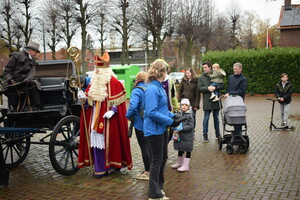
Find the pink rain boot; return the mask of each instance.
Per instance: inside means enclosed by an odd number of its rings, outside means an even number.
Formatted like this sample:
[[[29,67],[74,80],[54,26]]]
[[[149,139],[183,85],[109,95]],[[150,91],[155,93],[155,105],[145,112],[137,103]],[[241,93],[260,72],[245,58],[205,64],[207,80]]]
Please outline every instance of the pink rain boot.
[[[171,165],[171,168],[176,169],[182,166],[183,162],[183,157],[182,156],[178,156],[177,159],[177,160],[176,164]]]
[[[189,168],[190,158],[184,158],[182,167],[181,167],[177,169],[180,173],[181,172],[189,171]]]

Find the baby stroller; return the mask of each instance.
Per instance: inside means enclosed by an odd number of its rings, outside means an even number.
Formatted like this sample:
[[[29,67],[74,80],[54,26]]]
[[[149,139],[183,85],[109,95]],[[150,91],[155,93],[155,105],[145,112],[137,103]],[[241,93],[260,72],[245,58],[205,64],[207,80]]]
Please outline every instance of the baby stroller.
[[[227,154],[233,154],[234,150],[234,145],[238,145],[238,149],[241,154],[245,154],[249,147],[249,138],[247,134],[246,114],[246,110],[247,110],[242,97],[236,95],[234,96],[228,96],[224,101],[224,106],[222,109],[222,103],[220,98],[221,117],[223,126],[223,135],[218,140],[219,146],[219,150],[222,150],[222,145],[227,143],[226,149]],[[241,130],[236,130],[232,129],[237,125],[242,126]],[[228,127],[231,126],[231,128]]]

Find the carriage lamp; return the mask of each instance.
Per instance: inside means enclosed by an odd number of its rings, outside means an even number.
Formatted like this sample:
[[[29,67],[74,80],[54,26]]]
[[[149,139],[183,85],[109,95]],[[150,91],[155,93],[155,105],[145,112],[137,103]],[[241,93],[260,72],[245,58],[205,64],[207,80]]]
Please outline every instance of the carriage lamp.
[[[73,88],[79,87],[78,86],[78,82],[76,78],[76,76],[70,76],[69,81],[69,86]]]

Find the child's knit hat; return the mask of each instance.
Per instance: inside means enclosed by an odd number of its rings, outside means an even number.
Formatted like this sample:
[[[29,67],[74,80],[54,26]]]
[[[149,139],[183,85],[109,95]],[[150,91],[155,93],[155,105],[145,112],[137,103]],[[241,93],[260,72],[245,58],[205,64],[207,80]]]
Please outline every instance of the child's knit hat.
[[[181,104],[185,104],[189,106],[190,106],[190,102],[189,99],[185,98],[182,99],[180,104],[183,105]]]

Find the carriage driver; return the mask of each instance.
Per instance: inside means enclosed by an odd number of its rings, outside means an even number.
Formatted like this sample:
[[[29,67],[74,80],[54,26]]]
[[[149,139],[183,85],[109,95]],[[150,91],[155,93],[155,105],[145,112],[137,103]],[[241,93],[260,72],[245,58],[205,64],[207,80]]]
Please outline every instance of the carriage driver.
[[[37,63],[35,60],[36,55],[40,52],[39,49],[39,44],[30,40],[25,49],[21,52],[14,52],[11,54],[8,62],[4,69],[4,77],[8,85],[8,89],[5,93],[8,97],[10,105],[13,106],[14,110],[19,111],[24,103],[21,99],[21,95],[20,94],[22,90],[28,90],[29,98],[27,104],[30,105],[34,105],[33,110],[40,110],[41,108],[39,95],[36,84],[33,80],[35,76],[36,72],[36,67]]]

